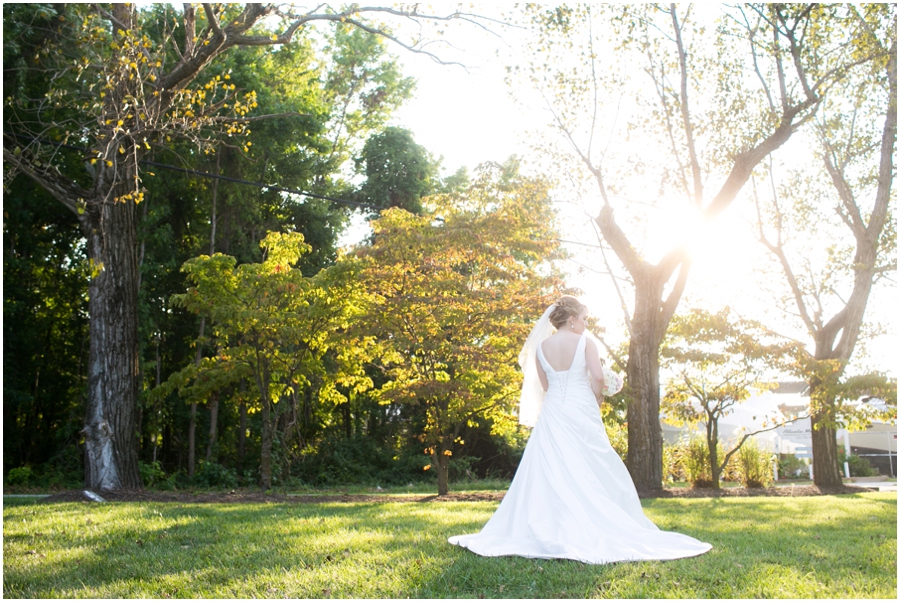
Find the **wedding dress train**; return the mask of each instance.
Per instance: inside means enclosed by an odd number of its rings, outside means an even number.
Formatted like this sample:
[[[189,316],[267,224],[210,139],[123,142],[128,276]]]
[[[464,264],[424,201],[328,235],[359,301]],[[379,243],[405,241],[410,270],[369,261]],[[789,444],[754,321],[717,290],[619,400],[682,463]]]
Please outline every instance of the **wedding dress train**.
[[[661,531],[644,514],[630,474],[609,442],[590,383],[584,352],[586,337],[582,333],[570,370],[557,372],[552,369],[538,346],[537,355],[550,383],[540,414],[511,485],[495,514],[478,534],[453,536],[448,541],[483,556],[513,555],[536,558],[565,558],[593,564],[645,560],[667,560],[695,556],[707,552],[712,546],[683,534]]]

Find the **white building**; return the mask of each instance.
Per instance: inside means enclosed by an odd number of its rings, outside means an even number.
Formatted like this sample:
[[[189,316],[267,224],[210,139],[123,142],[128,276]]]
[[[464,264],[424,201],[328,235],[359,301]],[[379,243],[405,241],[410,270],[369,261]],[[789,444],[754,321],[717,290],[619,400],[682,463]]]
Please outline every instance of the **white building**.
[[[725,445],[736,440],[747,432],[762,430],[768,426],[798,416],[806,416],[809,408],[808,386],[802,382],[782,382],[774,389],[753,395],[743,403],[737,404],[724,416],[719,419],[719,439]],[[883,474],[897,476],[897,425],[874,422],[864,431],[847,431],[841,428],[837,434],[838,443],[852,453],[864,457]],[[781,454],[794,454],[800,457],[809,457],[812,447],[810,420],[805,417],[771,430],[753,436],[760,448]],[[664,440],[669,443],[675,443],[694,433],[705,435],[705,424],[701,423],[693,429],[675,427],[662,422]],[[875,410],[883,410],[885,403],[877,398],[859,402]]]

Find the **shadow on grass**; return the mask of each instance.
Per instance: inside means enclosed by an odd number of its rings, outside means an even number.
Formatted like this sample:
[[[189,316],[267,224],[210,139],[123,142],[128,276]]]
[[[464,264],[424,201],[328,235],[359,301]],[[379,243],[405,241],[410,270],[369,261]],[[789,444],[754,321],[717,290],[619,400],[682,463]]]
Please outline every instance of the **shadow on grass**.
[[[714,549],[705,556],[685,560],[593,566],[570,561],[535,560],[515,557],[483,558],[445,542],[448,536],[479,531],[496,507],[496,503],[255,504],[225,505],[173,504],[104,504],[17,505],[3,511],[17,519],[4,524],[4,594],[8,597],[90,596],[95,597],[226,597],[527,597],[769,597],[817,595],[816,586],[826,587],[825,594],[840,597],[848,591],[831,582],[875,581],[884,584],[892,550],[896,591],[896,511],[896,500],[864,499],[866,512],[855,511],[858,495],[836,498],[645,500],[645,511],[661,528],[682,532],[713,544]],[[894,529],[891,542],[882,537],[890,523]],[[809,589],[784,589],[809,580]],[[874,548],[885,548],[875,559]]]

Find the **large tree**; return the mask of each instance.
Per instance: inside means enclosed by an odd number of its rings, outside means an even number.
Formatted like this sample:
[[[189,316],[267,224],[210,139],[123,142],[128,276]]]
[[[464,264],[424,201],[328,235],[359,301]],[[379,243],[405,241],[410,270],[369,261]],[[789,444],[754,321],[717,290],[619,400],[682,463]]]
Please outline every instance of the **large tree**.
[[[95,274],[89,285],[90,339],[87,406],[85,420],[86,486],[102,489],[139,488],[136,435],[139,388],[138,295],[139,282],[138,205],[145,197],[143,159],[153,148],[165,148],[178,138],[189,140],[197,152],[211,151],[220,139],[247,153],[250,149],[243,142],[253,118],[247,114],[258,105],[253,90],[241,90],[225,76],[200,79],[202,73],[233,47],[286,44],[315,22],[343,23],[399,41],[385,26],[365,20],[367,16],[437,19],[408,9],[350,7],[339,11],[322,4],[311,10],[267,4],[185,5],[183,10],[139,11],[135,4],[74,4],[20,9],[19,16],[27,20],[40,13],[43,20],[36,51],[21,59],[20,68],[46,74],[40,94],[25,85],[6,90],[3,154],[7,166],[35,180],[79,219]],[[87,150],[63,151],[59,143]],[[468,18],[457,12],[440,19]],[[419,45],[402,44],[411,50],[425,52]]]
[[[541,93],[559,137],[544,146],[563,174],[568,173],[573,190],[601,200],[595,219],[600,244],[614,254],[622,268],[611,265],[605,253],[597,263],[606,262],[608,272],[625,271],[615,282],[629,336],[627,379],[632,397],[628,406],[628,467],[639,491],[662,487],[662,437],[659,420],[659,348],[687,284],[692,259],[688,237],[703,235],[699,227],[679,233],[687,225],[716,217],[735,200],[759,162],[784,143],[814,115],[833,83],[880,52],[853,53],[849,41],[861,28],[844,7],[804,4],[753,5],[730,8],[715,22],[703,9],[672,4],[605,7],[590,5],[531,9],[529,14],[536,29],[534,48],[548,50],[526,68],[514,71]],[[651,247],[662,236],[681,240],[656,257]],[[656,234],[641,235],[662,214],[667,223],[654,225]],[[624,297],[629,287],[634,299]]]
[[[897,50],[895,6],[884,4],[855,8],[851,11],[858,33],[853,42],[859,54],[875,54],[878,58],[867,70],[854,74],[829,96],[815,125],[817,169],[792,169],[783,181],[770,170],[773,184],[768,202],[759,201],[759,239],[771,253],[789,290],[784,307],[799,318],[812,344],[799,363],[800,373],[809,381],[814,477],[816,485],[833,487],[841,484],[835,431],[851,409],[844,405],[850,389],[860,395],[866,390],[845,373],[863,332],[868,301],[876,283],[896,270],[896,224],[893,212],[897,115]],[[875,380],[863,379],[871,389]]]

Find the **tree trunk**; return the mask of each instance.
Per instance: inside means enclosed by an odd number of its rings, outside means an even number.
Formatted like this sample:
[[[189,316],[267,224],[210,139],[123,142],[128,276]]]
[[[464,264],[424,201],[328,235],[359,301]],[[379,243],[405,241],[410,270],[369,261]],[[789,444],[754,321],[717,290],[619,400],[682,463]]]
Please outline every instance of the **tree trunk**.
[[[341,404],[342,415],[346,438],[348,439],[352,438],[352,434],[353,428],[352,422],[351,409],[349,401]]]
[[[811,425],[813,478],[815,485],[822,487],[837,487],[843,484],[840,473],[836,435],[833,395],[829,394],[828,388],[817,375],[810,381],[810,427]]]
[[[711,473],[711,487],[714,489],[720,489],[720,475],[723,467],[719,467],[718,450],[718,435],[717,422],[713,418],[708,418],[709,422],[707,430],[708,432],[708,444],[709,458]]]
[[[437,471],[438,483],[438,495],[447,495],[449,490],[448,486],[449,478],[449,456],[443,454],[444,449],[440,449],[433,458],[433,462],[435,465]]]
[[[271,488],[272,480],[272,459],[273,437],[273,427],[271,419],[271,402],[267,399],[263,399],[261,415],[262,423],[261,449],[260,472],[260,485],[263,490],[267,490]]]
[[[263,490],[271,489],[272,479],[272,455],[274,427],[271,417],[272,413],[272,405],[269,395],[269,372],[264,366],[257,382],[261,404],[261,421],[262,425],[261,440],[260,473],[260,484]]]
[[[211,395],[209,402],[210,420],[209,439],[206,454],[206,463],[212,463],[217,459],[214,455],[214,450],[216,443],[219,400],[219,395],[217,391]]]
[[[836,438],[836,429],[828,423],[821,424],[814,414],[810,419],[812,435],[813,461],[813,471],[814,483],[819,487],[838,487],[843,485],[840,473],[838,461],[838,452]]]
[[[188,434],[188,477],[193,478],[195,474],[196,438],[196,426],[197,404],[195,400],[190,405],[190,416]]]
[[[188,434],[188,477],[193,478],[195,474],[196,454],[196,427],[197,405],[196,401],[192,400],[190,407],[190,416]],[[205,329],[205,317],[201,317],[199,332],[195,357],[195,365],[199,366],[202,359],[202,341]]]
[[[659,378],[657,349],[646,341],[633,336],[630,343],[627,376],[633,397],[627,407],[628,445],[626,464],[638,491],[645,492],[660,489],[662,485],[662,435],[658,418],[659,412]]]
[[[138,366],[139,358],[137,303],[138,289],[138,273],[136,207],[134,203],[98,202],[87,207],[82,217],[82,223],[95,273],[89,285],[90,339],[88,390],[84,430],[86,467],[86,487],[107,490],[141,488],[138,467],[138,437],[136,422],[140,387]]]
[[[246,403],[242,400],[239,407],[240,425],[238,436],[238,464],[242,472],[244,468],[245,447],[247,424],[247,408]]]
[[[636,281],[636,304],[626,370],[632,397],[627,407],[628,441],[626,465],[639,492],[648,492],[661,489],[663,480],[662,467],[662,432],[659,420],[660,391],[659,370],[659,348],[668,320],[663,322],[660,309],[660,300],[664,283],[660,283],[651,277]]]

